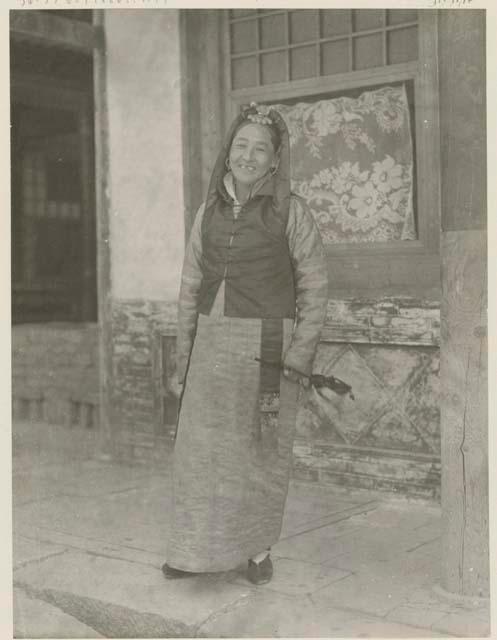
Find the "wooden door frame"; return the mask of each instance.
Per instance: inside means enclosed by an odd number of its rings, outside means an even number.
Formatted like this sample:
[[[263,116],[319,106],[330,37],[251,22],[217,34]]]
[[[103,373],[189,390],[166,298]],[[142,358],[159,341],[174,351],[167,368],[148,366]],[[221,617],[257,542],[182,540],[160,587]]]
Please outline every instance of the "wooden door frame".
[[[112,454],[115,449],[115,441],[112,416],[112,319],[110,267],[110,245],[109,221],[110,209],[108,168],[109,160],[108,122],[106,80],[105,37],[104,33],[105,19],[105,9],[93,9],[93,24],[75,21],[55,15],[49,11],[25,10],[10,11],[10,36],[13,40],[59,48],[62,53],[64,49],[80,52],[92,57],[93,63],[95,186],[96,262],[97,298],[97,322],[99,329],[99,388],[99,421],[101,436],[101,451]]]

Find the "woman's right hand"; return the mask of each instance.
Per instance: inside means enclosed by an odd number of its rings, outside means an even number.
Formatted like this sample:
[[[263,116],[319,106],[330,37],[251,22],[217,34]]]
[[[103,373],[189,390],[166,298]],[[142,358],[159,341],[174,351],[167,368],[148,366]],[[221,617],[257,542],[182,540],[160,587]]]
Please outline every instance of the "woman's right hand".
[[[183,382],[179,380],[179,379],[176,373],[174,373],[171,378],[168,385],[168,390],[174,395],[178,398],[180,397],[183,389]]]

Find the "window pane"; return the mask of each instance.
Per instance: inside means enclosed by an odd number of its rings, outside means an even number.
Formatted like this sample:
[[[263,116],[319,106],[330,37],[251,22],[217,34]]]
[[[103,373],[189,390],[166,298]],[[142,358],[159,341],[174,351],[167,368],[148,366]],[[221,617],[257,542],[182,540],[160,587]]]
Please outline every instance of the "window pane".
[[[410,28],[401,29],[390,31],[388,34],[388,60],[389,64],[401,63],[416,60],[418,57],[418,32],[417,27],[412,27]]]
[[[249,20],[238,23],[231,24],[231,49],[232,53],[241,53],[256,50],[256,25],[255,20]]]
[[[256,84],[256,56],[249,56],[251,57],[236,59],[232,61],[232,85],[233,89],[255,86]]]
[[[21,189],[22,195],[22,209],[25,215],[44,215],[45,211],[46,195],[46,190],[45,169],[41,153],[25,149],[23,160]]]
[[[60,202],[78,202],[81,198],[80,169],[78,164],[66,158],[59,158],[56,160],[48,160],[46,164],[46,177],[47,199]]]
[[[382,66],[383,62],[382,49],[383,33],[354,38],[354,69],[358,70],[368,68],[379,66]]]
[[[262,84],[269,84],[279,82],[287,81],[286,70],[286,65],[287,51],[283,51],[281,52],[276,52],[264,54],[261,55],[261,64]]]
[[[278,14],[280,15],[272,15],[260,19],[261,37],[261,49],[270,48],[280,46],[286,44],[286,30],[285,25],[286,15]]]
[[[36,264],[37,276],[43,280],[47,279],[77,281],[81,277],[82,247],[80,239],[80,226],[76,223],[62,219],[61,214],[42,220],[36,220]]]
[[[315,76],[317,74],[316,63],[316,45],[311,45],[313,46],[301,47],[291,50],[290,66],[291,70],[291,79],[293,80],[307,78]]]
[[[384,25],[384,14],[383,10],[359,9],[361,10],[354,10],[354,31],[359,31],[380,28]]]
[[[318,10],[298,10],[290,12],[290,39],[291,43],[297,43],[316,40],[319,36]]]
[[[321,35],[323,38],[350,33],[352,30],[352,12],[349,10],[321,10]]]
[[[346,72],[350,70],[349,51],[349,39],[323,43],[321,49],[322,75],[327,75]]]
[[[395,9],[393,10],[388,10],[387,15],[388,25],[402,24],[403,23],[417,21],[418,17],[418,12],[415,10],[405,10]]]

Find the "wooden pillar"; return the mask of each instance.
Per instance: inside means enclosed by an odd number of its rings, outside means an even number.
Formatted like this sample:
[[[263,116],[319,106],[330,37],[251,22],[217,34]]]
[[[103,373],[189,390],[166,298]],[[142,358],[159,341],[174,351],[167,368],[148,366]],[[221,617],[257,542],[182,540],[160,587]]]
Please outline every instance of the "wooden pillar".
[[[182,71],[183,81],[182,99],[188,106],[183,115],[183,141],[185,209],[185,232],[188,237],[195,215],[206,194],[211,173],[224,136],[225,122],[224,106],[225,102],[224,71],[225,66],[223,46],[223,11],[218,9],[196,10],[181,10],[180,14]]]
[[[198,208],[204,197],[201,177],[202,173],[201,137],[201,104],[198,85],[199,81],[200,47],[200,40],[202,31],[201,10],[180,10],[180,58],[182,82],[181,84],[182,90],[181,96],[182,104],[187,105],[182,111],[182,134],[185,216],[185,240],[187,240]]]
[[[223,29],[222,24],[223,11],[218,9],[204,10],[201,15],[204,26],[202,33],[200,48],[201,56],[201,66],[199,70],[199,89],[202,108],[201,124],[202,130],[202,175],[203,197],[205,197],[214,165],[224,136],[223,126],[224,122],[225,89],[223,83],[224,79],[223,40]]]
[[[111,285],[110,222],[109,150],[106,68],[106,55],[104,45],[95,49],[93,53],[94,77],[95,137],[95,172],[97,260],[97,307],[99,330],[99,413],[100,453],[105,456],[112,456],[116,451],[115,422],[113,418],[112,356],[113,352]],[[94,24],[103,31],[105,19],[104,10],[94,10]]]
[[[441,247],[442,275],[441,390],[443,544],[442,549],[442,586],[448,591],[463,596],[489,596],[489,582],[487,360],[487,291],[485,78],[485,13],[477,10],[441,10],[439,26],[440,107],[442,176],[442,224]]]
[[[81,169],[81,224],[81,234],[83,262],[83,271],[81,281],[81,285],[83,292],[81,303],[81,312],[80,317],[87,322],[93,322],[96,317],[96,255],[95,247],[96,243],[95,228],[94,175],[92,157],[94,157],[93,132],[93,126],[91,121],[93,117],[93,103],[90,110],[82,109],[79,114],[80,163]]]

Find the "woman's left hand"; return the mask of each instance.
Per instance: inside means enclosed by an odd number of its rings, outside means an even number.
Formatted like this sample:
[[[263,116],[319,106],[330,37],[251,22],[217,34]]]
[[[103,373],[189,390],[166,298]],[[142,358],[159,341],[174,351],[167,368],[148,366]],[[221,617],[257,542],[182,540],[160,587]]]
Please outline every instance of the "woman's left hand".
[[[293,369],[287,367],[283,367],[283,375],[289,380],[293,382],[298,383],[304,388],[308,388],[310,383],[308,378],[301,375]]]

